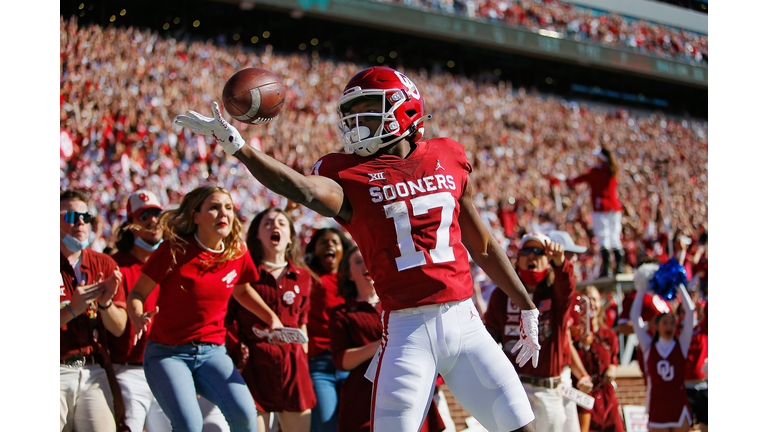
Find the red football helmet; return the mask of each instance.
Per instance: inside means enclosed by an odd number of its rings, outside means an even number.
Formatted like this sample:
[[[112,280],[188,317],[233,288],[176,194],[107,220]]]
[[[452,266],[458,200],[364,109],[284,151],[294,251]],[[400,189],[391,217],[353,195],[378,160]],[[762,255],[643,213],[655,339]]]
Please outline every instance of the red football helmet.
[[[361,156],[371,156],[380,148],[396,142],[407,137],[412,137],[414,143],[423,137],[424,129],[422,124],[424,112],[423,99],[415,84],[402,73],[387,67],[373,67],[358,73],[349,81],[337,106],[339,117],[338,127],[343,144],[347,153],[355,153]],[[350,112],[353,106],[364,101],[373,101],[380,102],[380,108],[364,110],[354,113]],[[372,132],[369,127],[361,124],[361,117],[366,124],[378,121],[378,128]]]

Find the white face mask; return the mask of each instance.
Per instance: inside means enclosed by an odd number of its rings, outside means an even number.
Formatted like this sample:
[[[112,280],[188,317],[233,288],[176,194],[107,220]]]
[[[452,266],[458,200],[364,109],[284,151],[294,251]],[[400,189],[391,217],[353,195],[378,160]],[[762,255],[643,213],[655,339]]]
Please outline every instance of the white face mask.
[[[78,240],[69,234],[66,234],[64,238],[59,238],[64,244],[69,251],[74,252],[78,252],[86,248],[90,243],[88,239],[82,241]],[[61,229],[60,232],[64,233]]]
[[[151,245],[146,242],[142,239],[136,235],[135,240],[135,244],[141,248],[147,251],[151,252],[156,250],[163,241],[162,239],[157,243],[155,245]]]

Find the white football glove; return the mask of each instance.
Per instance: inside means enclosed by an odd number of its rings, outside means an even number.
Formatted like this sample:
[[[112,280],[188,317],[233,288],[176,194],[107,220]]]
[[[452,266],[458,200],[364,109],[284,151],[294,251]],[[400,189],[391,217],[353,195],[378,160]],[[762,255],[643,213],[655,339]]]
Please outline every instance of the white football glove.
[[[510,352],[514,354],[516,351],[520,350],[516,358],[516,362],[521,368],[531,358],[533,367],[537,367],[538,363],[540,346],[538,342],[538,320],[539,312],[536,308],[531,310],[522,310],[520,321],[520,338]]]
[[[175,118],[175,124],[192,129],[194,133],[205,135],[215,139],[222,147],[225,152],[232,155],[242,148],[245,142],[236,128],[223,119],[219,108],[217,102],[212,102],[211,106],[214,118],[204,116],[192,110],[187,111],[185,115],[180,115]]]

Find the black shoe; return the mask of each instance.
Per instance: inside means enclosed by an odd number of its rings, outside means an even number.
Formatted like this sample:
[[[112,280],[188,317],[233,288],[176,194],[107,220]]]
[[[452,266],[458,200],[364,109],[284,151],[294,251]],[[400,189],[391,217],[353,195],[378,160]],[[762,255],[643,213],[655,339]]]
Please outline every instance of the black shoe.
[[[625,254],[623,249],[614,249],[613,251],[615,262],[615,273],[620,274],[624,273],[624,262]]]

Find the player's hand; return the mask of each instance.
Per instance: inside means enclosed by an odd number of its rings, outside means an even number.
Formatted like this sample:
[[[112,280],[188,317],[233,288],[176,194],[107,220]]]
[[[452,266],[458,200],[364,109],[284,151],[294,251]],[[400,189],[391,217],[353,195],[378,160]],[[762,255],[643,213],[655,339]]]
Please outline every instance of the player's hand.
[[[587,394],[589,394],[592,390],[594,386],[592,382],[591,377],[588,375],[584,375],[578,380],[577,385],[577,389]]]
[[[116,294],[119,288],[122,277],[122,273],[116,268],[111,275],[105,280],[101,282],[104,288],[101,296],[97,300],[98,304],[102,306],[106,305]],[[100,280],[104,277],[99,272],[98,279]]]
[[[520,338],[511,351],[513,354],[520,350],[516,358],[516,363],[522,367],[531,358],[533,367],[537,367],[538,363],[540,346],[538,342],[538,318],[539,312],[536,308],[531,310],[521,310],[520,333]]]
[[[225,152],[232,155],[242,148],[245,142],[236,128],[223,119],[217,102],[212,102],[211,106],[213,114],[213,118],[207,117],[200,114],[195,111],[190,110],[184,115],[177,116],[174,121],[177,125],[184,127],[193,129],[194,133],[200,134],[211,137],[217,141],[222,147]]]
[[[133,344],[136,345],[141,338],[148,330],[149,324],[151,323],[152,319],[159,311],[159,307],[156,306],[154,310],[147,312],[141,314],[137,316],[129,314],[134,331],[134,335]]]
[[[555,242],[545,240],[545,254],[548,258],[552,260],[554,265],[557,267],[561,267],[565,260],[565,254],[563,245]]]
[[[102,295],[104,286],[102,283],[98,282],[87,286],[83,280],[74,291],[70,303],[70,307],[76,315],[82,314],[88,307],[89,303],[97,299]]]

